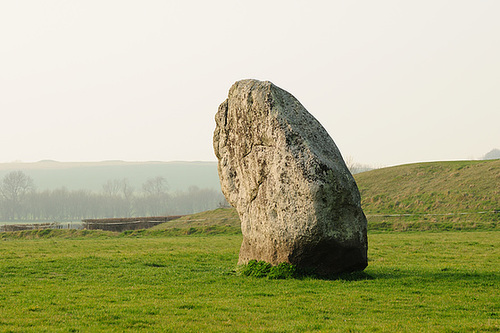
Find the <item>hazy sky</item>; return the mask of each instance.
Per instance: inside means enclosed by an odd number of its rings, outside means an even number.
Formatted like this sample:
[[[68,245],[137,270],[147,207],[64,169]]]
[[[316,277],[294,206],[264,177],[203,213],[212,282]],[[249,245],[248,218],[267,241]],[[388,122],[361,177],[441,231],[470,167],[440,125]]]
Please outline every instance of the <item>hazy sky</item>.
[[[293,94],[326,128],[344,155],[362,163],[381,166],[423,161],[479,158],[492,149],[500,147],[500,0],[362,1],[259,1],[165,1],[88,0],[80,1],[21,1],[0,1],[0,162],[52,159],[62,161],[94,161],[120,159],[129,161],[216,160],[212,147],[215,114],[233,82],[246,78],[269,80]]]

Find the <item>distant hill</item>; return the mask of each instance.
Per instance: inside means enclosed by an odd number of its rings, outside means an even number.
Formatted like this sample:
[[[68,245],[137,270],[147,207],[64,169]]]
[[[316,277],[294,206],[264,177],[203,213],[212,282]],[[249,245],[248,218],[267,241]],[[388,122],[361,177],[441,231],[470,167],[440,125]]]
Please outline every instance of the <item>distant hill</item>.
[[[487,160],[496,159],[500,159],[500,149],[494,149],[484,155],[483,159]]]
[[[133,162],[115,161],[93,162],[59,162],[50,160],[31,163],[0,163],[0,179],[10,171],[21,170],[32,178],[38,190],[51,189],[65,187],[69,190],[84,189],[94,191],[100,191],[103,184],[110,180],[127,178],[133,187],[139,190],[147,179],[159,176],[164,177],[167,181],[171,192],[187,190],[190,186],[220,190],[219,181],[216,162]]]

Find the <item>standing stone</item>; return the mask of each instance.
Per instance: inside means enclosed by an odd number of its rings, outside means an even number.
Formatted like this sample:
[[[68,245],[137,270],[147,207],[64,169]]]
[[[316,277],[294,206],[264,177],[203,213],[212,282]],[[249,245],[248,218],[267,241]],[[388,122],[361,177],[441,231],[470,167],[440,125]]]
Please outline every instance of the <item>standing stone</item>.
[[[253,259],[266,261],[274,265],[287,262],[302,268],[314,269],[318,274],[326,275],[361,270],[367,266],[367,221],[360,204],[360,195],[354,179],[348,170],[336,145],[323,127],[300,103],[295,97],[268,81],[244,80],[235,83],[230,89],[228,97],[219,107],[216,117],[216,128],[214,134],[214,148],[218,161],[218,169],[222,190],[229,203],[236,208],[240,218],[243,238],[239,256],[239,264],[244,264]]]

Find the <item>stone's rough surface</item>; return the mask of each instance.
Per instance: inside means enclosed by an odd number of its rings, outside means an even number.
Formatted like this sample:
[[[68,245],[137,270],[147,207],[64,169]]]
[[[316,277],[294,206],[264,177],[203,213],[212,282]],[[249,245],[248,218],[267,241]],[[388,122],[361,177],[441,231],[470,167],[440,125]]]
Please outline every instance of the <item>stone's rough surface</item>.
[[[244,264],[253,259],[266,261],[272,264],[286,262],[327,275],[364,269],[367,265],[367,222],[360,204],[360,196],[356,183],[347,168],[336,145],[321,124],[290,94],[267,81],[245,80],[235,83],[230,89],[227,100],[221,104],[216,115],[216,128],[214,134],[214,148],[218,161],[218,168],[222,190],[229,203],[236,208],[240,217],[243,239],[239,257],[239,264]]]

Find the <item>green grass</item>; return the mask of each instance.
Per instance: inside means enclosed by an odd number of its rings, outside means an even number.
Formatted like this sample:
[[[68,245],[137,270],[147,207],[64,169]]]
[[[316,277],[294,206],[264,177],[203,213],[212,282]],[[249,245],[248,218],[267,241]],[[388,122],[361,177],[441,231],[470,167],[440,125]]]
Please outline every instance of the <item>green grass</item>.
[[[354,175],[361,193],[363,210],[367,216],[370,230],[385,230],[398,231],[419,230],[500,230],[500,160],[490,160],[486,161],[465,161],[418,163],[374,170]],[[395,214],[410,214],[410,216],[386,216]]]
[[[314,332],[432,331],[444,332],[500,331],[500,297],[499,292],[500,232],[382,233],[369,235],[369,267],[363,272],[332,281],[312,278],[277,280],[236,275],[235,271],[241,239],[240,235],[169,237],[157,235],[153,237],[128,237],[122,234],[92,232],[67,236],[63,231],[57,235],[42,235],[33,239],[22,238],[20,234],[11,234],[0,239],[0,332],[185,332],[215,331]]]
[[[500,160],[489,160],[487,161],[465,161],[418,163],[374,170],[355,175],[361,195],[363,208],[367,214],[384,213],[392,214],[396,213],[409,214],[475,212],[500,209]]]
[[[181,228],[176,227],[157,230],[153,229],[144,229],[123,231],[122,233],[117,232],[97,230],[53,229],[27,230],[11,232],[0,232],[0,240],[15,239],[32,239],[59,238],[63,239],[67,238],[76,239],[97,238],[124,237],[128,238],[133,237],[169,237],[190,235],[195,236],[217,235],[222,234],[226,235],[241,234],[241,230],[231,227],[213,225],[199,226],[195,227],[189,226]]]
[[[200,228],[217,226],[220,227],[234,228],[240,230],[240,223],[238,215],[235,209],[231,208],[221,208],[212,210],[182,217],[178,219],[152,227],[152,230],[164,230],[176,228],[181,229],[191,227]]]

